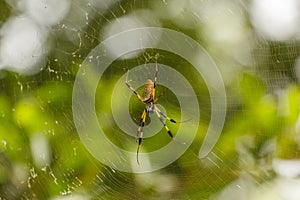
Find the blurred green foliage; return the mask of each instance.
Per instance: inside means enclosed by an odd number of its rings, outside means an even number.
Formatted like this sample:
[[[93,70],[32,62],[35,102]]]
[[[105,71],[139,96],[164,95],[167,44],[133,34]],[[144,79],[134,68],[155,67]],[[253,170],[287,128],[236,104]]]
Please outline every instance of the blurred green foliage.
[[[82,33],[82,46],[78,47],[70,41],[63,41],[59,37],[55,38],[56,43],[71,49],[78,48],[77,57],[63,52],[56,46],[49,55],[47,65],[40,73],[30,76],[24,76],[5,70],[0,70],[0,199],[49,199],[70,194],[79,195],[94,199],[208,199],[219,192],[242,174],[247,173],[259,182],[266,182],[277,177],[272,166],[273,159],[299,159],[299,129],[295,125],[299,124],[300,98],[300,90],[293,67],[295,60],[299,54],[297,43],[285,43],[260,41],[262,48],[254,49],[253,53],[257,62],[255,69],[243,66],[226,85],[228,105],[228,113],[222,135],[212,153],[205,159],[199,160],[197,156],[210,120],[210,106],[209,93],[204,81],[186,61],[167,52],[159,52],[162,56],[159,61],[181,72],[191,83],[199,101],[201,113],[198,134],[190,148],[180,159],[163,169],[156,172],[137,175],[115,171],[103,165],[89,154],[79,139],[73,122],[72,109],[72,89],[77,70],[85,57],[93,47],[99,43],[97,38],[106,19],[116,18],[111,14],[123,15],[120,9],[120,5],[129,12],[139,8],[151,8],[152,4],[141,3],[133,4],[137,1],[123,1],[119,4],[113,5],[106,14],[98,13]],[[96,100],[101,98],[101,104],[95,105],[99,120],[104,122],[109,138],[116,144],[125,148],[136,148],[136,142],[118,128],[111,115],[110,102],[111,94],[116,80],[128,70],[138,64],[147,63],[146,56],[142,56],[132,59],[117,61],[108,68],[99,84]],[[44,136],[49,143],[51,155],[50,162],[43,167],[37,165],[32,150],[32,137],[39,134]],[[160,102],[171,115],[179,118],[180,114],[179,104],[173,93],[169,92],[161,98]],[[145,145],[147,151],[152,151],[171,141],[162,130],[161,134],[149,139]],[[205,38],[194,29],[187,29],[165,19],[163,26],[179,30],[205,44]],[[130,115],[137,124],[143,107],[133,96],[130,101]],[[7,20],[11,13],[9,5],[0,0],[0,27]],[[280,84],[278,73],[291,77],[291,82]],[[175,125],[169,125],[175,133],[179,128]],[[154,50],[144,50],[150,54],[156,55]],[[213,57],[218,60],[221,55],[212,53]],[[157,91],[163,91],[163,87],[159,85]],[[45,152],[39,152],[42,160]]]

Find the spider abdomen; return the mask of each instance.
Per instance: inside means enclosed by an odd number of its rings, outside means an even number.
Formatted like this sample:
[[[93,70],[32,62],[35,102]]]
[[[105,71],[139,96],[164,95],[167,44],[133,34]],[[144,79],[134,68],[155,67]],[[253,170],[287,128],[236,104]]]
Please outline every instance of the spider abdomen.
[[[142,101],[145,103],[150,102],[154,100],[154,82],[152,80],[148,79],[144,87],[142,95]]]

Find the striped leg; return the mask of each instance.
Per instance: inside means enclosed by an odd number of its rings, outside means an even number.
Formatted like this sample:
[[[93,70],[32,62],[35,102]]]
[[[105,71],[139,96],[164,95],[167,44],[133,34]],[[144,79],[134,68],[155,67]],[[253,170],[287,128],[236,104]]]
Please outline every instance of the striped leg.
[[[175,139],[173,134],[172,133],[166,125],[163,119],[160,114],[160,113],[156,107],[154,108],[156,108],[155,111],[157,115],[159,118],[159,119],[163,125],[170,137],[174,140]]]
[[[140,121],[140,125],[137,132],[136,137],[136,141],[138,142],[137,155],[137,162],[139,165],[138,153],[139,155],[140,146],[142,142],[143,136],[143,128],[145,123],[147,112],[147,111],[145,108],[144,110],[141,117]]]
[[[128,72],[129,72],[128,70],[126,77],[126,82],[125,83],[128,88],[136,95],[139,100],[143,102],[143,101],[141,97],[138,93],[130,84],[128,80]]]
[[[182,123],[174,120],[175,119],[170,118],[165,114],[158,108],[155,106],[156,112],[157,112],[169,121],[173,123]]]

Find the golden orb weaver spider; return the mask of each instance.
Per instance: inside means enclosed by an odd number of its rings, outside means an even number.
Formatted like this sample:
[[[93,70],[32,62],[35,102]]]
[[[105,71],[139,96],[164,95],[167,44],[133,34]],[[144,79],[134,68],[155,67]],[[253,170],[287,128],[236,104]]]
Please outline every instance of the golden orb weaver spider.
[[[154,78],[154,83],[153,81],[149,79],[147,80],[142,93],[141,97],[136,90],[131,86],[128,80],[128,75],[129,71],[127,72],[126,81],[126,85],[137,97],[142,103],[146,104],[146,106],[141,116],[139,125],[136,136],[136,141],[138,142],[137,155],[137,163],[140,164],[139,161],[138,156],[143,137],[143,128],[145,124],[147,114],[152,113],[150,114],[156,113],[156,114],[166,130],[169,136],[174,140],[174,136],[170,129],[168,128],[163,119],[164,118],[173,123],[180,123],[169,117],[165,114],[156,106],[155,107],[155,103],[163,94],[164,93],[160,94],[155,100],[155,91],[158,72],[158,66],[156,62],[156,68]]]

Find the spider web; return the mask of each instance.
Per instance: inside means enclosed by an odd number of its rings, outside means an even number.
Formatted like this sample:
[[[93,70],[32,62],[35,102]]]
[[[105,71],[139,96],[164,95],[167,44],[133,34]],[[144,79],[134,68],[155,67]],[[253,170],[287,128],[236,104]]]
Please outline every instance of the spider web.
[[[165,0],[147,1],[116,1],[76,0],[66,1],[69,5],[69,12],[58,24],[47,26],[48,36],[45,43],[42,60],[36,64],[36,70],[29,75],[23,75],[8,67],[0,72],[0,117],[0,198],[7,199],[68,199],[234,199],[298,199],[296,186],[299,186],[298,152],[300,123],[299,117],[299,43],[297,35],[284,39],[273,38],[255,26],[252,7],[241,1],[225,1],[221,3],[216,1],[169,1]],[[164,27],[184,33],[197,41],[205,48],[216,63],[223,77],[227,96],[227,115],[222,135],[213,150],[206,158],[200,159],[198,154],[210,122],[211,112],[211,98],[204,78],[183,58],[170,52],[156,49],[143,48],[143,40],[141,44],[141,50],[124,55],[110,65],[104,72],[99,82],[95,96],[97,117],[107,137],[120,148],[135,152],[137,145],[134,138],[126,133],[115,123],[110,106],[114,85],[122,76],[140,64],[146,68],[157,62],[172,67],[188,80],[196,94],[201,115],[199,122],[176,124],[166,123],[176,136],[179,126],[199,126],[194,142],[179,159],[162,169],[152,172],[140,174],[122,172],[103,164],[92,155],[81,142],[73,121],[72,108],[72,91],[77,72],[82,66],[83,61],[92,49],[105,39],[122,31],[146,26]],[[174,91],[167,90],[158,102],[172,118],[181,118],[180,105]],[[161,131],[153,137],[148,137],[143,140],[143,152],[156,151],[172,141],[161,126]],[[4,11],[0,16],[2,26],[11,17],[20,16],[24,9],[15,2],[0,1]],[[132,94],[128,107],[131,119],[138,125],[143,107]],[[140,76],[136,74],[129,74],[132,85]],[[158,81],[157,94],[164,91],[165,87]],[[153,123],[151,117],[146,120],[146,125]],[[119,162],[132,162],[120,158]],[[137,89],[141,95],[142,86]],[[111,154],[103,149],[103,154]],[[291,170],[281,170],[288,166]],[[125,118],[121,123],[128,124]],[[124,89],[129,91],[124,84]]]

